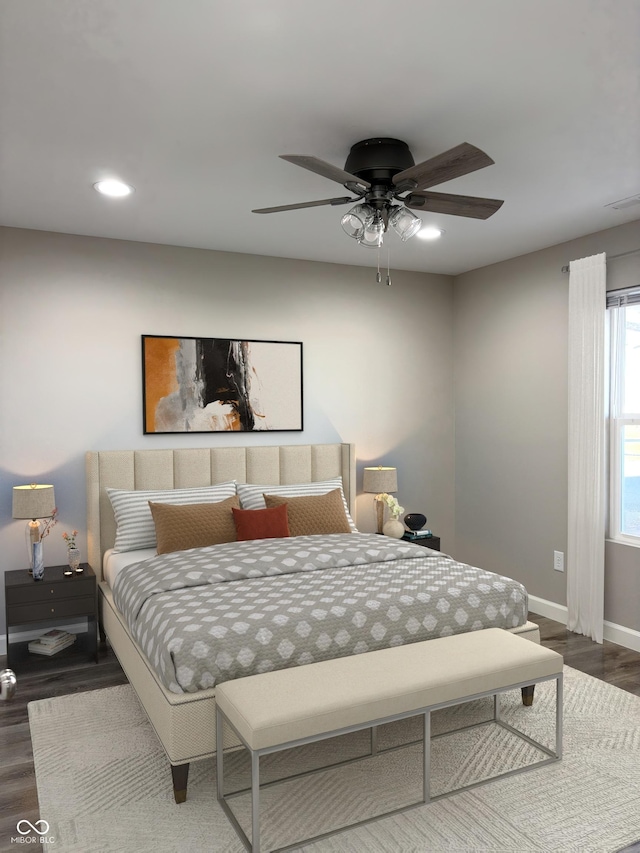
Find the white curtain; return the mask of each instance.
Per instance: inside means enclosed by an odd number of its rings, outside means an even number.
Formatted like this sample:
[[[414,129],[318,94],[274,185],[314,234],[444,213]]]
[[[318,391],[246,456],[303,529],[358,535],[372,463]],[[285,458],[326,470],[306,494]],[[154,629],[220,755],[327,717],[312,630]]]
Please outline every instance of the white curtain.
[[[568,354],[569,366],[568,517],[567,576],[568,629],[590,637],[598,643],[603,642],[604,600],[605,480],[605,326],[606,302],[606,255],[601,254],[570,262]]]

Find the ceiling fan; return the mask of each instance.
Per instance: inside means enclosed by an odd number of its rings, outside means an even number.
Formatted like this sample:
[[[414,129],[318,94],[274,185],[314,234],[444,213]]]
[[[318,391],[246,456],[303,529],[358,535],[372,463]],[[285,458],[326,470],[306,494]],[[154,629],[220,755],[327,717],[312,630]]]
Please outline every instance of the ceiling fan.
[[[492,165],[494,161],[480,149],[466,142],[416,165],[407,143],[391,138],[371,138],[352,145],[343,170],[313,156],[279,155],[285,160],[343,185],[353,195],[257,209],[251,212],[265,214],[327,205],[336,206],[358,201],[357,205],[342,217],[342,226],[346,233],[364,246],[379,247],[390,223],[404,242],[422,228],[422,222],[410,209],[481,219],[489,219],[502,205],[504,201],[479,197],[427,191],[432,187]]]

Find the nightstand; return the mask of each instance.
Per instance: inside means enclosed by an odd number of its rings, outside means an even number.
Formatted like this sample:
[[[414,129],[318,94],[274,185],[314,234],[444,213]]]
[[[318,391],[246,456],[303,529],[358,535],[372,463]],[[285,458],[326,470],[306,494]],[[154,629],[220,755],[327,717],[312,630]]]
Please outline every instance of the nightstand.
[[[435,550],[440,551],[440,537],[433,535],[429,537],[425,536],[419,537],[411,536],[411,534],[405,534],[402,538],[403,541],[407,541]]]
[[[98,650],[97,633],[97,591],[95,574],[89,565],[85,563],[83,572],[65,576],[66,565],[46,567],[42,581],[35,581],[26,569],[7,571],[4,576],[6,611],[7,666],[20,672],[39,668],[54,659],[59,662],[69,663],[88,658],[97,661]],[[10,628],[25,627],[33,628],[36,623],[51,623],[70,620],[76,617],[87,617],[87,632],[79,633],[73,645],[51,656],[33,654],[28,651],[28,641],[10,642]],[[43,633],[50,627],[44,626]]]

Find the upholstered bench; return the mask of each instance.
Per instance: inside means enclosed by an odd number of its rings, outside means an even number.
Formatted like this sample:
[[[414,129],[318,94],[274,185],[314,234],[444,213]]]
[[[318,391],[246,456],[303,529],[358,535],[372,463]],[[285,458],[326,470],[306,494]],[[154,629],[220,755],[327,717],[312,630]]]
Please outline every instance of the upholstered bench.
[[[217,794],[219,802],[248,850],[260,852],[260,759],[263,755],[416,715],[424,715],[422,799],[387,815],[441,798],[430,796],[430,717],[431,711],[486,696],[494,696],[493,721],[533,745],[548,756],[522,769],[505,771],[501,776],[538,767],[561,758],[562,740],[562,655],[498,628],[473,632],[260,674],[223,683],[216,688]],[[556,737],[555,750],[535,741],[500,719],[499,693],[548,680],[556,680]],[[233,813],[224,790],[223,732],[228,723],[251,754],[251,842]],[[295,842],[308,843],[331,834],[336,830]]]

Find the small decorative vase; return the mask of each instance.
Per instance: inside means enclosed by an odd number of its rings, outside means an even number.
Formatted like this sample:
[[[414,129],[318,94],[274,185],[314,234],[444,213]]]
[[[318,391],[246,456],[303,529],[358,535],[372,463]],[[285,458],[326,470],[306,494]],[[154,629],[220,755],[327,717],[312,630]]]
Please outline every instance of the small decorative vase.
[[[398,518],[391,517],[384,525],[383,530],[384,535],[398,539],[402,538],[404,531],[404,527]]]
[[[44,573],[43,552],[43,544],[41,540],[37,542],[32,543],[32,573],[34,581],[42,581]]]
[[[79,549],[71,546],[68,550],[68,563],[71,569],[76,572],[80,572],[80,553]]]
[[[415,532],[422,529],[427,521],[426,515],[419,513],[409,513],[404,516],[404,522],[408,529]]]

